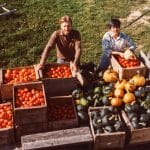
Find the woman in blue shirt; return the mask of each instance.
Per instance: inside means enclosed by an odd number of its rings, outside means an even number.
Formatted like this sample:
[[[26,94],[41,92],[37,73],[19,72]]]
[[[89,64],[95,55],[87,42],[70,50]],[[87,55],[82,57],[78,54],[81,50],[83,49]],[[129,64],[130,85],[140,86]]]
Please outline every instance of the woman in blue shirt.
[[[109,29],[109,31],[104,34],[102,41],[102,50],[103,50],[100,62],[100,64],[97,71],[99,72],[101,71],[105,71],[108,67],[110,64],[110,55],[113,54],[118,54],[122,56],[124,51],[134,51],[136,47],[135,46],[133,42],[130,38],[130,37],[125,34],[121,32],[120,31],[121,22],[117,19],[111,19],[109,23],[107,25]]]

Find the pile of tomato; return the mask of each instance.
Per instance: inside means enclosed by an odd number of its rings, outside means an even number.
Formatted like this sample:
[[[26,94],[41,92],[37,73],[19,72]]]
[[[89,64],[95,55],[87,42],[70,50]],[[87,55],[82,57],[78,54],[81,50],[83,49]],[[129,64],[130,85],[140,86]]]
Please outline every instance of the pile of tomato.
[[[45,101],[43,93],[43,91],[41,90],[31,89],[30,91],[28,88],[24,88],[22,89],[18,89],[16,92],[16,107],[26,107],[26,108],[34,106],[41,106],[45,105]]]
[[[49,111],[49,120],[53,121],[64,120],[74,119],[75,117],[75,115],[73,107],[71,104],[62,104],[64,105],[56,104],[50,104]]]
[[[12,128],[13,126],[13,118],[12,120],[13,115],[11,105],[7,105],[1,104],[0,107],[0,129],[3,128]]]
[[[23,82],[34,81],[36,80],[36,77],[34,68],[23,68],[21,69],[7,69],[4,75],[4,83],[9,84],[19,83]]]
[[[50,67],[46,72],[46,77],[51,78],[67,78],[72,77],[71,70],[69,66],[65,65],[61,65],[61,66],[54,67]]]
[[[140,62],[137,58],[133,57],[128,60],[125,59],[125,58],[118,55],[117,54],[116,58],[121,66],[125,68],[135,67],[140,66]]]

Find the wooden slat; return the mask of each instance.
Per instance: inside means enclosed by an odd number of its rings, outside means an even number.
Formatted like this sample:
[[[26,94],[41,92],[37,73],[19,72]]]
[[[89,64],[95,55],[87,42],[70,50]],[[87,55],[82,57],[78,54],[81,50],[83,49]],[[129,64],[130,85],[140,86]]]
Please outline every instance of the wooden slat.
[[[30,149],[54,148],[61,146],[73,145],[82,144],[91,144],[92,146],[93,140],[92,135],[91,135],[89,127],[82,127],[80,128],[76,128],[64,130],[50,132],[44,133],[35,134],[23,136],[21,137],[22,149],[26,150]]]

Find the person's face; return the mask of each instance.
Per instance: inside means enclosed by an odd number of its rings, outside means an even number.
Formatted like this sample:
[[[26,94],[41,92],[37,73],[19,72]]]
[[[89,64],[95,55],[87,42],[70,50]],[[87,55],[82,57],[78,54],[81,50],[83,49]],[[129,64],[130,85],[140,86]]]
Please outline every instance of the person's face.
[[[113,27],[112,25],[111,29],[110,29],[114,37],[115,37],[119,36],[120,28],[121,27]]]
[[[68,35],[72,29],[72,27],[71,22],[65,22],[61,23],[60,27],[64,35]]]

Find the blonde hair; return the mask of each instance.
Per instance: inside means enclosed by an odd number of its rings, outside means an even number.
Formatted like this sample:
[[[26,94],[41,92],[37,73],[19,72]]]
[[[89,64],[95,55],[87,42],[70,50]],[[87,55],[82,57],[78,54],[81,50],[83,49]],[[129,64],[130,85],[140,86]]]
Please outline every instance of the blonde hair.
[[[64,22],[70,22],[72,25],[72,20],[68,15],[64,15],[66,16],[61,17],[59,21],[59,25],[60,24]]]

